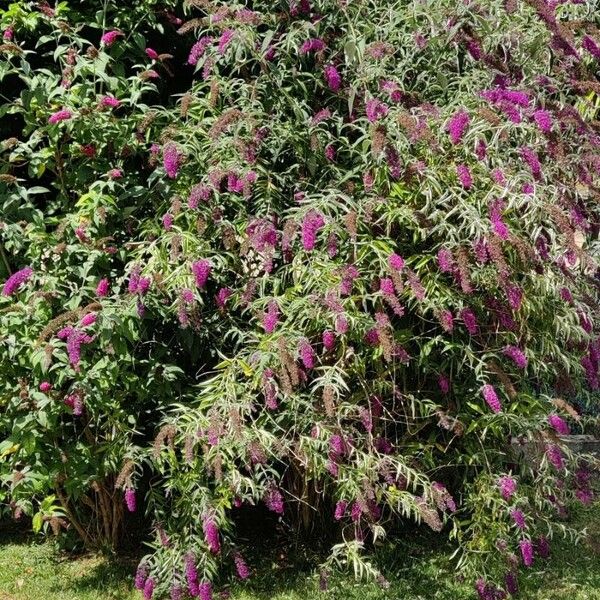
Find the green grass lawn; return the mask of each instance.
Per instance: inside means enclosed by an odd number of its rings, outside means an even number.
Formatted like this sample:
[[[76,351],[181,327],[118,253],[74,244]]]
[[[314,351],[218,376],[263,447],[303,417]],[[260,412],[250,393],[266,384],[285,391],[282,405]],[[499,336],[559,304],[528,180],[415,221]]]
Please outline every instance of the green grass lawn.
[[[374,584],[357,583],[348,578],[332,578],[328,592],[319,592],[314,565],[304,557],[301,549],[296,551],[300,558],[293,559],[278,552],[262,553],[257,576],[244,585],[231,589],[231,600],[465,600],[475,597],[472,586],[458,581],[450,558],[451,548],[447,546],[433,550],[424,544],[406,541],[398,543],[381,558],[391,587],[385,591]],[[0,600],[139,600],[140,596],[131,589],[131,577],[137,563],[134,559],[115,562],[97,556],[72,557],[57,553],[51,543],[38,543],[27,537],[6,532],[0,536]],[[547,561],[536,560],[534,567],[520,577],[521,597],[526,600],[600,600],[600,506],[577,511],[573,521],[588,527],[588,540],[575,547],[558,539],[553,542],[552,558]]]

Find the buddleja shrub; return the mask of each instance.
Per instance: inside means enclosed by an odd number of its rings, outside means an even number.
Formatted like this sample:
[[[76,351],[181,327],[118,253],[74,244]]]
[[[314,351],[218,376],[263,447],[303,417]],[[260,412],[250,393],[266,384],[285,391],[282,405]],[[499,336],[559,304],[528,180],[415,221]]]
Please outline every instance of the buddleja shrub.
[[[78,456],[104,457],[87,482],[101,481],[113,501],[125,486],[130,509],[144,468],[155,471],[145,506],[157,525],[151,553],[141,562],[135,581],[146,597],[208,597],[232,566],[243,580],[252,572],[236,543],[235,521],[238,508],[263,505],[297,529],[323,518],[339,537],[326,567],[350,565],[357,574],[384,579],[364,554],[403,520],[417,520],[458,540],[462,566],[483,599],[516,594],[518,570],[547,555],[550,537],[558,531],[577,536],[559,522],[568,500],[591,501],[592,458],[572,455],[563,441],[582,421],[573,405],[584,406],[598,386],[598,180],[600,173],[598,111],[600,32],[595,2],[320,1],[229,3],[195,0],[182,7],[179,36],[148,17],[152,48],[133,21],[104,12],[94,38],[66,8],[42,21],[53,32],[39,41],[53,55],[42,68],[28,63],[26,15],[8,23],[4,72],[25,82],[19,98],[3,109],[24,119],[24,139],[8,140],[3,156],[5,257],[12,274],[5,285],[3,375],[7,437],[4,454],[13,481],[44,470],[44,490],[53,495],[71,480],[82,502],[86,482],[72,472],[78,460],[58,456],[37,450],[78,440]],[[11,499],[40,492],[17,481],[10,488]],[[33,182],[51,169],[51,191]],[[161,417],[152,446],[142,443]],[[52,427],[43,425],[46,412],[52,411]],[[65,244],[57,260],[52,245]]]
[[[141,96],[157,91],[145,74],[146,64],[135,67],[134,58],[149,63],[142,44],[135,57],[126,52],[120,61],[107,54],[112,38],[97,27],[87,32],[98,48],[79,35],[95,11],[77,15],[64,2],[55,8],[19,2],[2,12],[3,38],[0,77],[3,86],[2,131],[11,135],[2,142],[0,185],[2,277],[5,281],[0,302],[0,447],[3,500],[16,518],[24,513],[33,516],[33,529],[72,530],[88,548],[115,548],[122,538],[124,511],[136,509],[132,478],[143,467],[132,460],[138,448],[153,439],[161,408],[182,393],[181,367],[174,364],[178,350],[170,329],[142,318],[142,306],[131,299],[142,297],[151,280],[138,278],[139,293],[128,295],[127,284],[115,278],[130,260],[127,243],[135,243],[134,232],[139,214],[147,214],[151,203],[143,178],[125,173],[125,165],[134,164],[139,112],[135,118],[125,104],[142,112]],[[98,15],[120,25],[124,16],[115,11]],[[153,28],[152,13],[144,6],[148,28]]]

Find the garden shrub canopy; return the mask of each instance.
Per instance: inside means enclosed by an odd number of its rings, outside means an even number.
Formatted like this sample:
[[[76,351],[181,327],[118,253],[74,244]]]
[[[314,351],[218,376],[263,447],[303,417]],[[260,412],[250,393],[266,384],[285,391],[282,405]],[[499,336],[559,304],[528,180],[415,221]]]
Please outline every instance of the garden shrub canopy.
[[[571,431],[580,431],[598,399],[600,346],[598,335],[598,248],[600,180],[600,9],[593,0],[313,0],[224,2],[208,1],[79,2],[18,2],[1,9],[0,186],[0,500],[5,514],[30,516],[35,530],[78,539],[89,548],[116,549],[137,509],[153,526],[134,582],[146,598],[211,597],[233,572],[245,580],[253,570],[235,535],[240,512],[267,509],[297,534],[316,525],[333,539],[324,571],[349,566],[357,575],[385,580],[369,559],[369,550],[406,521],[422,523],[457,542],[459,566],[485,600],[517,593],[518,572],[548,553],[548,538],[559,532],[577,536],[560,521],[568,501],[591,502],[592,458],[571,453],[564,443]],[[527,462],[510,450],[510,439],[528,442],[535,454]]]

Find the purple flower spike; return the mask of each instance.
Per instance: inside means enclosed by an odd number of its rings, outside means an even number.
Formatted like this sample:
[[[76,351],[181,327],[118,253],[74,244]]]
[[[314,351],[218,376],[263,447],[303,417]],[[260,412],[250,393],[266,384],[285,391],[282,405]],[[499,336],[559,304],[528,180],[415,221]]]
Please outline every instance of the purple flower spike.
[[[163,165],[169,178],[174,179],[177,177],[181,160],[181,156],[176,145],[173,143],[168,143],[163,150]]]
[[[206,581],[201,583],[199,587],[197,596],[202,600],[213,600],[212,585],[210,582]]]
[[[568,425],[559,415],[555,414],[548,415],[548,421],[551,427],[560,435],[570,435],[570,430]]]
[[[327,65],[324,69],[324,73],[325,79],[330,90],[337,93],[340,89],[342,81],[341,76],[339,72],[335,66],[331,65]]]
[[[519,545],[524,565],[528,567],[532,566],[533,562],[533,545],[531,541],[527,539],[524,539],[519,542]]]
[[[195,278],[196,286],[201,289],[205,287],[211,272],[212,268],[211,263],[207,260],[204,259],[197,261],[192,264],[192,272]]]
[[[513,361],[518,367],[523,369],[527,367],[528,361],[525,355],[522,350],[515,346],[507,346],[502,352]]]
[[[483,386],[481,391],[484,398],[489,407],[491,408],[494,413],[499,413],[502,409],[501,403],[493,386],[489,384]]]
[[[7,296],[11,296],[17,291],[19,287],[30,279],[34,271],[29,267],[24,268],[16,272],[8,278],[4,284],[2,291],[2,295]]]
[[[240,579],[245,580],[249,578],[251,573],[249,567],[240,553],[236,553],[234,556],[234,561],[236,569],[237,574]]]
[[[56,124],[60,122],[68,120],[72,118],[72,114],[68,109],[63,109],[54,113],[49,117],[48,122],[50,124]]]
[[[502,496],[505,500],[509,500],[515,492],[517,487],[517,483],[512,477],[508,476],[503,476],[498,479],[498,486],[500,490]]]
[[[132,513],[135,512],[137,507],[135,490],[132,488],[127,488],[124,495],[125,501],[128,511]]]
[[[448,132],[452,143],[456,145],[456,144],[460,143],[470,124],[470,118],[468,114],[465,110],[460,110],[452,116],[447,125],[446,129]]]
[[[219,554],[221,548],[219,535],[219,531],[215,522],[211,517],[206,517],[203,523],[203,529],[206,542],[210,552],[214,554]]]

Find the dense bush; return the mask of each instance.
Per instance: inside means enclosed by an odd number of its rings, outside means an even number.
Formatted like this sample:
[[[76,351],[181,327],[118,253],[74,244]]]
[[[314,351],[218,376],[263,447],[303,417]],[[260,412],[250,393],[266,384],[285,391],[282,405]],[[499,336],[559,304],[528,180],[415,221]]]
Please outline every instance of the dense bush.
[[[344,0],[225,2],[193,0],[180,7],[145,1],[131,11],[108,0],[96,14],[92,1],[41,5],[18,1],[3,12],[0,184],[2,258],[6,281],[0,306],[1,471],[10,510],[34,515],[34,526],[75,529],[89,547],[118,546],[124,508],[144,507],[155,524],[151,553],[141,562],[135,581],[146,597],[209,596],[232,567],[242,579],[251,573],[235,541],[239,508],[265,506],[297,531],[318,527],[335,540],[326,569],[344,565],[385,582],[364,554],[405,520],[422,522],[457,539],[462,566],[483,599],[515,591],[518,568],[547,553],[547,538],[560,529],[565,501],[591,499],[589,457],[572,456],[560,437],[577,428],[599,385],[598,297],[599,91],[600,34],[596,2],[492,1],[487,2]],[[524,452],[510,451],[510,438],[527,442]]]

